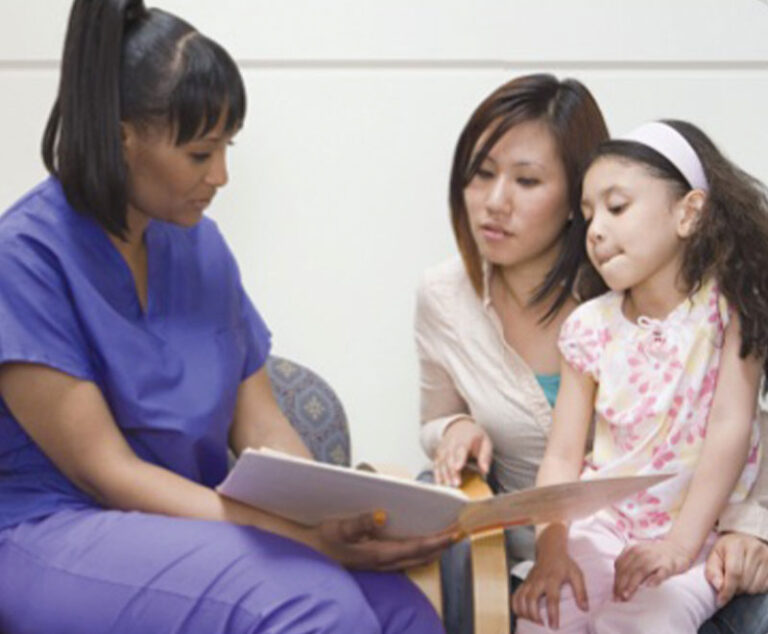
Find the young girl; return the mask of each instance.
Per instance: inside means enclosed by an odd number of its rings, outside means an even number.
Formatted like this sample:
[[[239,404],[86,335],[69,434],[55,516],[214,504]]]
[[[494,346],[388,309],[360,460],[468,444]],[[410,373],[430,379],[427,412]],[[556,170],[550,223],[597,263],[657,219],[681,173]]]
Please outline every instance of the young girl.
[[[693,633],[716,609],[716,593],[705,578],[703,562],[713,541],[716,520],[725,503],[743,498],[755,479],[759,452],[756,403],[768,347],[768,203],[763,185],[728,162],[698,128],[682,121],[648,123],[624,138],[603,143],[584,177],[582,207],[588,226],[587,249],[590,260],[611,291],[578,307],[563,325],[559,343],[563,357],[562,382],[555,409],[553,428],[536,483],[542,485],[584,477],[606,477],[664,472],[676,474],[666,482],[573,525],[553,524],[538,528],[536,565],[513,598],[520,633],[551,631],[610,633],[655,632]],[[584,449],[591,422],[596,421],[593,451],[584,462]],[[540,613],[545,603],[546,624]]]

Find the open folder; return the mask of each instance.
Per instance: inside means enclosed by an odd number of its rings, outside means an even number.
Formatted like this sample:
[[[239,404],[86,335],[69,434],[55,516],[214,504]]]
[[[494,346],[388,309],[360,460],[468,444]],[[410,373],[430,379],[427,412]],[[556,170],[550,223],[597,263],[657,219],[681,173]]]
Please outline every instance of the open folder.
[[[304,525],[315,525],[326,519],[347,517],[382,510],[387,512],[387,523],[383,533],[392,537],[407,537],[433,534],[449,529],[469,533],[497,527],[572,520],[587,516],[602,508],[667,479],[671,474],[596,479],[564,483],[503,494],[484,500],[471,500],[459,490],[376,473],[307,460],[268,449],[248,449],[242,453],[226,479],[217,489],[221,494]]]

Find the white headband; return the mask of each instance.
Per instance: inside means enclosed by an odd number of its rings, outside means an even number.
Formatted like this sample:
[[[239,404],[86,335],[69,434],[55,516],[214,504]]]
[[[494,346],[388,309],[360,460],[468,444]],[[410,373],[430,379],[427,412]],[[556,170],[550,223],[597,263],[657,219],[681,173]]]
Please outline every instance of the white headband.
[[[650,122],[640,126],[618,140],[634,141],[652,148],[672,163],[686,179],[692,188],[708,191],[708,182],[701,162],[695,151],[686,139],[679,132],[669,125],[659,122]]]

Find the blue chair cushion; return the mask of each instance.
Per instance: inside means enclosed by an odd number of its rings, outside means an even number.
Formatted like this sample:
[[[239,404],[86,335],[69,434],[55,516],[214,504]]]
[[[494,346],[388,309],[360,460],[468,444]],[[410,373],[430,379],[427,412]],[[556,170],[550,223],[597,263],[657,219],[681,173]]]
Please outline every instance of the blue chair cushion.
[[[350,439],[346,415],[339,399],[328,383],[311,370],[292,361],[276,356],[269,356],[266,367],[277,400],[283,412],[305,442],[316,459],[322,462],[350,466]]]

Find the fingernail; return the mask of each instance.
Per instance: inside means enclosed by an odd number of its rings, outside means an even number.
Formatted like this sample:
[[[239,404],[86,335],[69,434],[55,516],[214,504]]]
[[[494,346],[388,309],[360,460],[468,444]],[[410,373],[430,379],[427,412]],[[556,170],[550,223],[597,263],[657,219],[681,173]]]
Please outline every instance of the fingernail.
[[[451,538],[451,543],[456,543],[463,540],[467,537],[466,533],[462,531],[453,534]]]
[[[386,511],[378,510],[373,513],[373,520],[375,525],[381,527],[385,525],[387,521],[387,515]]]

